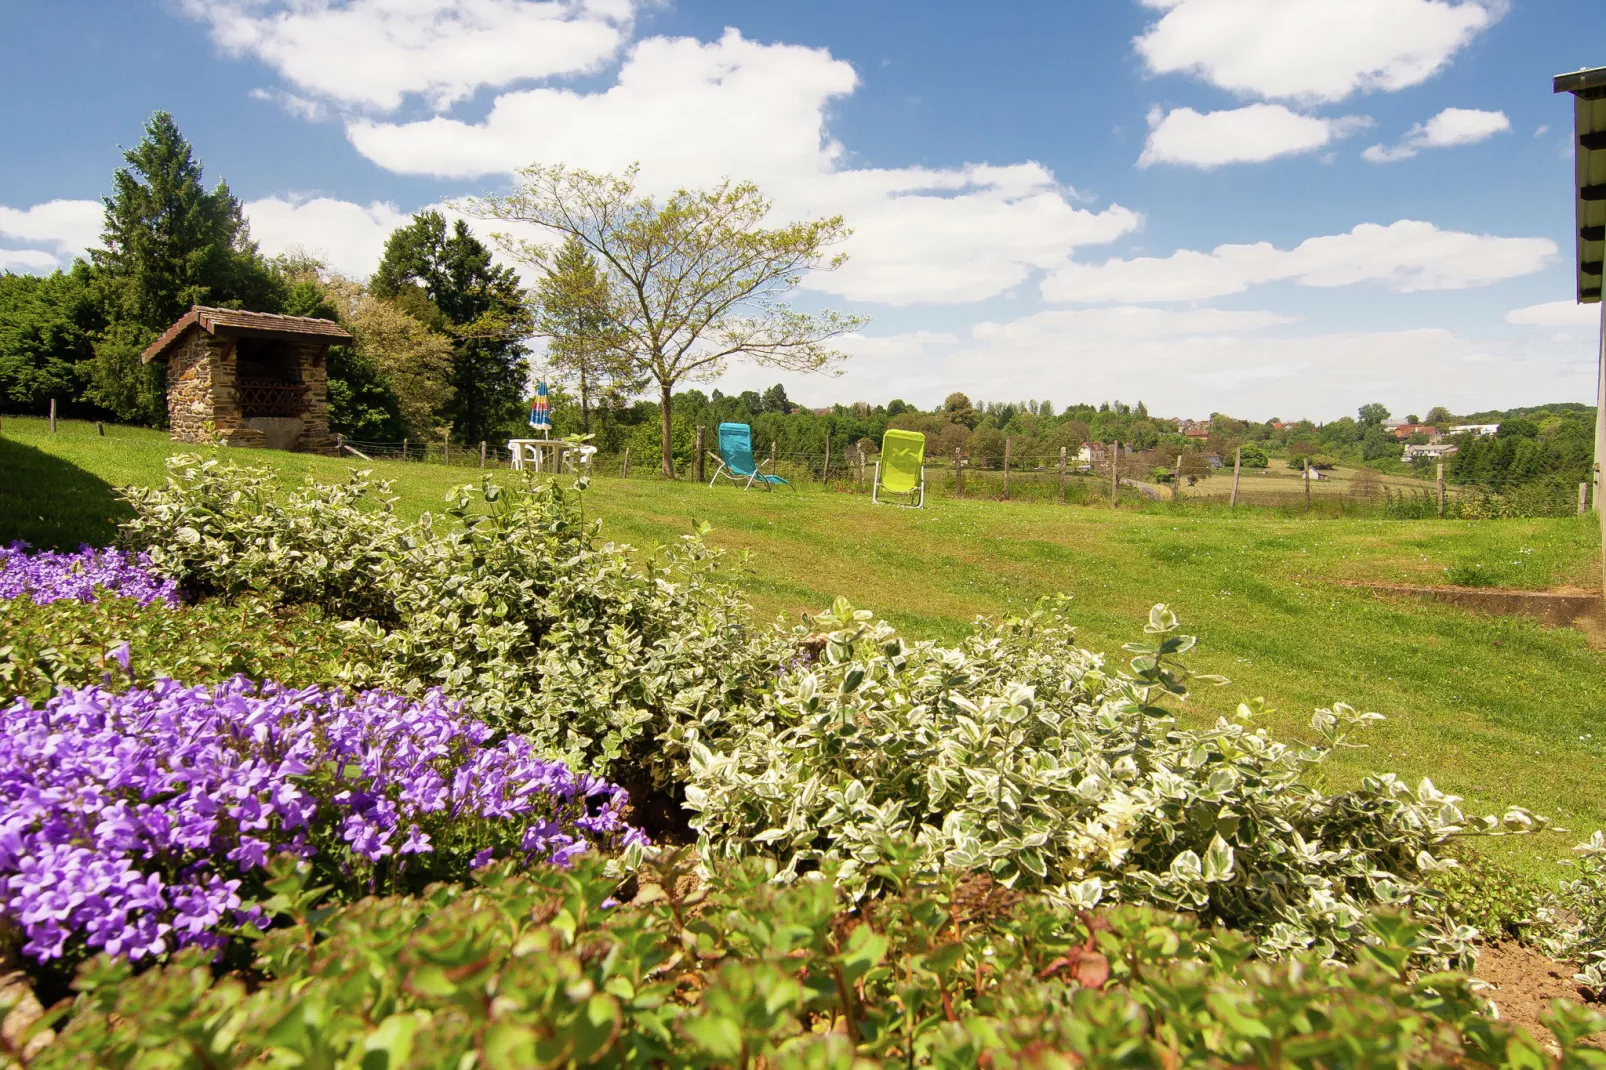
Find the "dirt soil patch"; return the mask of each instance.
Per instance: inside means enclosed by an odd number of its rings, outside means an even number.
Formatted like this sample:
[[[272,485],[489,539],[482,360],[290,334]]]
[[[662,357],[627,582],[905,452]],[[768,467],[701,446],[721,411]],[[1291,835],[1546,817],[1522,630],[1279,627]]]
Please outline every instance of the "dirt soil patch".
[[[1571,978],[1576,971],[1571,965],[1556,961],[1531,948],[1512,941],[1483,946],[1479,954],[1474,975],[1491,986],[1484,994],[1496,1004],[1500,1018],[1526,1029],[1536,1037],[1548,1043],[1553,1037],[1539,1019],[1554,999],[1563,999],[1606,1010],[1606,1006],[1593,1002],[1588,991]],[[1597,1034],[1585,1042],[1594,1047],[1606,1049],[1606,1034]]]

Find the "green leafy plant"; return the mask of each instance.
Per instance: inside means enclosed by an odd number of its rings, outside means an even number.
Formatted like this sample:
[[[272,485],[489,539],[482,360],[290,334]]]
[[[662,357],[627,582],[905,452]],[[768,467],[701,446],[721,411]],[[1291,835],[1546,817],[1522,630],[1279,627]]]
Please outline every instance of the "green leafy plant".
[[[630,903],[613,905],[621,890],[597,862],[581,861],[573,870],[489,868],[471,886],[436,885],[417,897],[373,899],[323,910],[304,870],[278,861],[270,885],[284,924],[257,942],[256,980],[216,973],[195,953],[139,975],[104,958],[85,965],[59,1038],[28,1063],[41,1069],[82,1065],[212,1067],[259,1065],[399,1067],[450,1066],[746,1066],[1338,1065],[1595,1066],[1577,1040],[1606,1021],[1576,1008],[1560,1012],[1560,1063],[1553,1063],[1530,1035],[1488,1017],[1463,974],[1410,975],[1402,968],[1427,938],[1421,926],[1392,915],[1371,922],[1367,950],[1353,967],[1325,967],[1313,956],[1257,964],[1244,938],[1145,908],[1081,912],[1009,891],[984,876],[952,872],[925,881],[905,859],[878,868],[885,894],[854,908],[827,879],[778,886],[769,867],[750,860],[707,884],[688,883],[683,858],[668,856],[644,872]]]
[[[1547,942],[1546,951],[1579,964],[1576,980],[1594,990],[1598,997],[1606,994],[1606,835],[1597,830],[1587,842],[1574,847],[1574,858],[1562,863],[1576,868],[1578,876],[1562,883],[1555,901],[1564,919],[1558,919],[1558,933]]]
[[[1442,897],[1442,911],[1458,924],[1474,927],[1485,940],[1526,939],[1545,926],[1544,911],[1552,896],[1550,890],[1539,882],[1499,864],[1478,851],[1453,846],[1439,854],[1456,862],[1454,866],[1435,867],[1426,877],[1427,885]]]
[[[1317,746],[1287,745],[1254,726],[1254,706],[1204,729],[1181,728],[1160,700],[1184,698],[1193,676],[1177,659],[1194,644],[1165,606],[1156,606],[1128,670],[1074,645],[1065,600],[1048,603],[1030,615],[980,627],[957,648],[906,642],[890,626],[840,601],[812,624],[826,634],[818,661],[781,679],[761,710],[724,745],[694,739],[687,799],[708,867],[756,854],[777,858],[783,880],[825,867],[855,890],[873,890],[875,869],[902,843],[913,843],[923,872],[978,869],[1008,886],[1043,890],[1056,901],[1085,908],[1106,901],[1141,902],[1199,915],[1251,934],[1268,955],[1311,949],[1324,956],[1351,957],[1366,940],[1366,918],[1380,908],[1411,909],[1434,922],[1427,962],[1463,962],[1473,933],[1445,918],[1421,880],[1444,865],[1433,852],[1456,836],[1530,830],[1543,822],[1522,810],[1474,822],[1426,779],[1414,790],[1392,776],[1370,776],[1352,791],[1329,796],[1310,786],[1307,773],[1376,716],[1339,706],[1314,715]]]
[[[17,696],[43,702],[62,688],[97,685],[146,686],[163,677],[199,684],[219,683],[239,674],[259,682],[273,679],[294,687],[337,682],[348,678],[351,664],[371,662],[378,654],[362,634],[344,628],[314,608],[276,606],[249,595],[230,605],[217,600],[184,607],[158,602],[145,606],[130,598],[110,598],[88,603],[67,599],[38,606],[28,598],[0,599],[0,702]]]
[[[274,606],[314,606],[349,623],[353,647],[373,654],[348,661],[341,679],[413,695],[438,685],[497,729],[519,732],[574,766],[664,789],[677,756],[657,741],[680,722],[719,724],[725,710],[742,706],[774,677],[790,652],[785,635],[748,627],[748,610],[721,579],[722,557],[704,544],[700,530],[650,556],[599,539],[598,523],[586,519],[578,495],[550,482],[504,488],[491,479],[450,492],[442,514],[408,525],[394,518],[384,486],[357,473],[343,486],[309,483],[285,495],[266,471],[183,455],[173,459],[165,486],[127,492],[137,515],[124,528],[126,540],[150,551],[152,565],[190,590],[230,598],[254,597]]]
[[[335,616],[391,618],[391,600],[384,581],[387,561],[398,549],[404,528],[394,521],[388,483],[369,481],[366,473],[353,471],[344,485],[319,484],[309,477],[303,485],[284,494],[273,472],[194,455],[180,455],[169,459],[167,483],[159,487],[127,487],[121,492],[136,514],[121,527],[124,541],[149,553],[152,569],[176,579],[191,595],[236,598],[253,592],[283,604],[316,604]]]

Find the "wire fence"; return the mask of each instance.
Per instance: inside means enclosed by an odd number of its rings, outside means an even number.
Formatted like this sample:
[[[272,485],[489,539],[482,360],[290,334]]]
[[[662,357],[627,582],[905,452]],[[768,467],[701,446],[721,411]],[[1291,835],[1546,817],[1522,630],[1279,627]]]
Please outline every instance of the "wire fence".
[[[1238,507],[1326,515],[1366,515],[1406,519],[1526,517],[1556,517],[1582,513],[1592,505],[1586,486],[1559,480],[1533,482],[1514,487],[1441,483],[1437,479],[1351,470],[1300,470],[1275,467],[1241,470],[1236,476],[1229,464],[1218,467],[1185,456],[1183,465],[1159,466],[1152,455],[1133,454],[1118,456],[1113,473],[1108,451],[1078,457],[1060,454],[927,456],[924,470],[927,499],[963,499],[1075,504],[1123,503],[1164,503],[1177,507]],[[877,455],[853,445],[832,452],[780,451],[773,444],[768,451],[754,450],[763,472],[777,474],[794,485],[816,487],[839,493],[870,495],[876,478]],[[469,468],[507,468],[513,456],[506,444],[403,441],[395,444],[341,438],[342,451],[348,456]],[[659,450],[593,454],[588,474],[613,479],[662,480]],[[700,460],[691,449],[676,453],[673,468],[676,479],[709,481],[719,466],[718,452],[706,447]],[[571,449],[565,454],[564,470],[579,472],[579,453]]]

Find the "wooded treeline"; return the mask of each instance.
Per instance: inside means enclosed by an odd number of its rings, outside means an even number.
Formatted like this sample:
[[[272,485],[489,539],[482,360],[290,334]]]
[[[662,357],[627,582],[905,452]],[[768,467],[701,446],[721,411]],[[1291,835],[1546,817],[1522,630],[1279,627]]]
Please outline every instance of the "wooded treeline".
[[[516,272],[493,262],[490,251],[460,222],[450,226],[438,212],[421,213],[391,235],[382,260],[367,285],[340,276],[308,256],[263,257],[252,238],[239,201],[224,181],[206,189],[201,164],[169,114],[158,112],[114,175],[99,246],[66,270],[47,275],[0,274],[0,409],[43,413],[54,399],[64,414],[162,426],[167,418],[162,367],[140,364],[141,351],[195,304],[341,321],[354,336],[352,345],[332,347],[328,359],[331,428],[366,439],[434,438],[449,432],[460,441],[496,437],[523,424],[530,318]]]

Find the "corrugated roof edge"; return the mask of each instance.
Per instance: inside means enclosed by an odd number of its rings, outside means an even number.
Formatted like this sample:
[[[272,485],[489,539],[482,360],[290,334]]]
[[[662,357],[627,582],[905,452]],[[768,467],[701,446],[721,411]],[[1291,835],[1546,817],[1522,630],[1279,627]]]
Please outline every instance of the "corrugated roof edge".
[[[1579,71],[1553,76],[1554,93],[1570,92],[1577,93],[1606,88],[1606,67],[1583,69]]]

